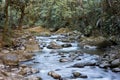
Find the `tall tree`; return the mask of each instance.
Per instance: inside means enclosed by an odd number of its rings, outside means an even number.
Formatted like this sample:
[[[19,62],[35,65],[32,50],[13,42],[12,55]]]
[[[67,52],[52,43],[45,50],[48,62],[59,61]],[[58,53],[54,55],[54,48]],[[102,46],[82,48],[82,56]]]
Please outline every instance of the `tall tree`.
[[[2,46],[4,46],[6,41],[8,29],[8,8],[10,0],[5,0],[5,7],[4,11],[6,19],[5,20],[3,33],[3,39],[2,37],[3,41]]]

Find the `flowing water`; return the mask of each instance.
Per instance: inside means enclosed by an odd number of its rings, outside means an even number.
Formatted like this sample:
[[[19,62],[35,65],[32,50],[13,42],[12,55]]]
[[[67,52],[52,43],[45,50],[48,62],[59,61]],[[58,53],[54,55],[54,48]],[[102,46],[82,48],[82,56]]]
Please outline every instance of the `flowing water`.
[[[55,80],[55,79],[48,75],[49,70],[50,71],[54,71],[59,74],[64,78],[67,78],[64,80],[120,80],[120,73],[115,73],[110,70],[108,70],[102,69],[97,66],[87,66],[80,68],[70,67],[73,65],[77,63],[95,62],[99,59],[99,55],[95,55],[97,54],[101,54],[104,51],[95,49],[95,47],[85,48],[80,47],[77,41],[69,42],[63,42],[60,40],[58,39],[63,39],[67,37],[63,35],[53,35],[49,37],[42,37],[44,36],[36,37],[36,38],[40,43],[40,47],[43,47],[42,51],[38,52],[36,52],[36,56],[34,56],[34,60],[22,63],[28,65],[39,70],[40,72],[33,75],[39,76],[44,80]],[[60,49],[49,49],[45,46],[48,46],[51,41],[55,41],[59,45],[67,43],[68,45],[68,43],[72,44],[72,47],[68,47]],[[88,78],[72,78],[73,75],[71,74],[74,72],[79,72],[83,74],[88,76]],[[70,55],[73,55],[73,57],[75,53],[79,52],[80,50],[83,54],[72,60],[71,59]],[[62,58],[66,58],[70,59],[66,62],[62,62],[58,61]],[[59,54],[61,53],[62,55]],[[79,59],[80,57],[80,61]]]

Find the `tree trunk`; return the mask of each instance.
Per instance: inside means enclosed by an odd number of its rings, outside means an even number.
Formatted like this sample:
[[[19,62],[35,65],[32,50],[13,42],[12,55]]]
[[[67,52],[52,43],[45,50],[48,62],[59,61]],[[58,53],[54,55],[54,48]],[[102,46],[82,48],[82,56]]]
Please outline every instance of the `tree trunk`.
[[[21,15],[19,21],[18,30],[22,30],[22,26],[25,13],[24,14],[25,6],[22,6],[21,9]]]
[[[8,12],[9,0],[5,0],[5,10],[4,10],[6,18],[5,20],[4,27],[2,40],[3,41],[2,44],[3,47],[6,41],[8,29]]]

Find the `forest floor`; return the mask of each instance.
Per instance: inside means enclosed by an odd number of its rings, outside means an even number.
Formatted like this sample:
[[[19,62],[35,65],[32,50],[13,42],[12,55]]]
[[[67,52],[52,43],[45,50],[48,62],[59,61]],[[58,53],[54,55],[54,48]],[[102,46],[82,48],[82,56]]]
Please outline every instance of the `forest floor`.
[[[13,46],[12,47],[8,47],[0,48],[0,59],[1,59],[0,62],[0,80],[26,80],[26,78],[24,76],[28,74],[33,74],[38,72],[39,71],[35,69],[31,69],[33,68],[26,66],[28,65],[20,65],[20,62],[25,61],[27,61],[33,59],[34,53],[34,52],[39,51],[41,50],[38,43],[35,38],[35,36],[48,36],[52,34],[60,34],[72,32],[70,30],[66,28],[62,28],[57,31],[54,33],[50,32],[50,30],[40,27],[35,27],[33,28],[25,29],[21,31],[17,30],[14,30],[14,35],[12,39],[11,38]],[[108,67],[108,65],[107,64],[110,60],[112,60],[109,65],[109,66],[112,65],[114,71],[119,72],[120,70],[120,56],[117,55],[120,55],[120,50],[119,46],[113,46],[110,48],[105,49],[107,50],[102,56],[102,60],[104,57],[105,59],[103,60],[101,62],[102,65],[99,65],[104,68]],[[32,80],[40,80],[40,78],[38,77],[32,76]],[[3,34],[0,32],[0,47],[1,47],[2,40],[1,39],[2,39],[1,35]],[[27,80],[31,80],[31,77],[30,77],[28,78],[27,79]],[[20,67],[18,68],[15,67],[15,66]],[[104,62],[107,62],[107,63],[105,63],[104,65]],[[115,62],[115,64],[113,63],[111,63],[113,62]],[[112,57],[109,56],[111,56],[112,54]],[[113,60],[111,59],[114,59],[115,60]],[[12,71],[11,69],[12,66]],[[107,57],[111,57],[109,58]],[[106,61],[105,58],[106,59],[107,59]],[[108,62],[108,58],[109,60]],[[14,66],[15,68],[13,68]]]

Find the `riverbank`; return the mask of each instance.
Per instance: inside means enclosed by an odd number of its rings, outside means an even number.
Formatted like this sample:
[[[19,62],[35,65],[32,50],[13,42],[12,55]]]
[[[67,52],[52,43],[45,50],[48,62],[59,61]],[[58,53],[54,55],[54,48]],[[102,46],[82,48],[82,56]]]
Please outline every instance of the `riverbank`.
[[[86,50],[96,49],[96,46],[100,46],[100,48],[102,47],[106,47],[105,51],[101,56],[99,64],[89,64],[89,65],[98,66],[102,68],[109,69],[109,67],[112,71],[116,72],[120,72],[120,53],[119,46],[115,46],[111,45],[111,43],[103,37],[84,37],[81,32],[75,31],[70,31],[69,29],[63,28],[60,29],[54,33],[52,33],[48,30],[44,28],[40,27],[36,27],[34,28],[26,29],[22,31],[15,31],[14,30],[15,34],[13,39],[12,37],[13,45],[12,47],[6,47],[1,49],[0,54],[0,59],[1,57],[0,64],[0,79],[7,80],[31,80],[32,77],[32,80],[39,80],[42,78],[35,76],[34,76],[31,74],[39,73],[40,70],[35,69],[27,65],[23,64],[21,64],[21,62],[25,62],[29,61],[34,60],[35,52],[40,51],[46,46],[43,41],[39,42],[37,41],[35,36],[40,36],[47,37],[51,36],[51,34],[56,35],[61,34],[65,36],[65,38],[62,38],[58,36],[58,39],[56,40],[63,42],[69,42],[71,43],[75,41],[78,41],[80,45],[80,47],[85,49]],[[57,45],[55,41],[51,42],[49,46],[47,46],[48,50],[51,49],[55,49],[68,48],[67,50],[69,51],[70,49],[67,47],[71,47],[73,45],[69,44]],[[73,59],[72,61],[76,60],[79,56],[76,58],[75,58],[77,54],[74,54],[70,53],[71,57],[69,57]],[[70,59],[63,58],[59,60],[61,61],[59,62],[68,62],[69,60]],[[64,57],[64,54],[62,53],[58,54]],[[56,53],[57,52],[53,50],[50,54],[52,53]],[[88,64],[85,64],[86,67],[86,65],[88,66]],[[84,67],[83,65],[79,65],[79,66],[83,66]],[[46,39],[48,40],[50,38]],[[38,62],[33,62],[36,63]],[[54,40],[54,37],[53,38]],[[105,43],[107,44],[104,44]],[[97,56],[97,53],[96,54]],[[28,76],[30,77],[27,77]]]
[[[40,33],[45,31],[46,33],[47,31],[43,29],[45,28],[38,27],[33,28],[27,29],[26,29],[22,31],[16,30],[14,30],[14,34],[11,40],[12,40],[12,46],[8,47],[1,48],[0,51],[0,60],[1,58],[0,63],[0,80],[31,80],[31,78],[26,78],[25,76],[37,73],[38,71],[26,65],[20,65],[20,63],[26,61],[33,60],[34,52],[40,51],[39,44],[36,40],[35,37],[35,35],[40,34]],[[37,78],[33,76],[32,77],[33,80],[37,80],[41,78]]]

